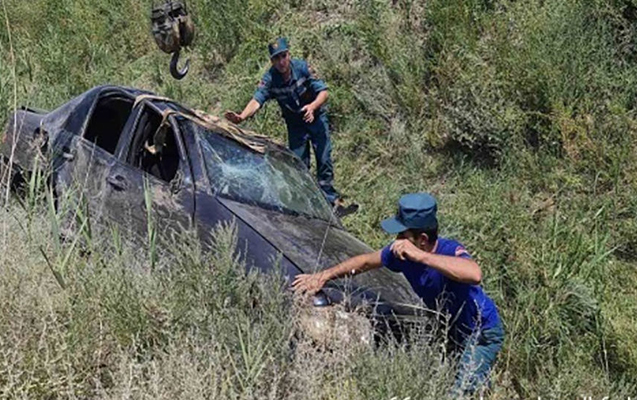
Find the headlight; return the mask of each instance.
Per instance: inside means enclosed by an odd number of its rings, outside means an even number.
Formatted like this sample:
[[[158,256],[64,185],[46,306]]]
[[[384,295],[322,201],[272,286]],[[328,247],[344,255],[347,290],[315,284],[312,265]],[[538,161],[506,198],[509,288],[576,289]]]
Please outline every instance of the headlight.
[[[299,315],[299,319],[301,331],[315,342],[327,346],[334,344],[357,345],[369,346],[372,342],[372,326],[368,318],[355,311],[345,311],[341,305],[335,305],[329,304],[329,299],[324,295],[318,295],[313,300],[313,306],[306,303],[300,306]]]

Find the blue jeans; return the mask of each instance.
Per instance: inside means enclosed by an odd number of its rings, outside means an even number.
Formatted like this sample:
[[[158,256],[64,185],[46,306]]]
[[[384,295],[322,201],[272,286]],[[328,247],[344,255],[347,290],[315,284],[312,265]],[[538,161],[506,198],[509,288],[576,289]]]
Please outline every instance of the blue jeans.
[[[317,180],[328,201],[333,204],[339,198],[339,194],[335,189],[333,185],[334,174],[331,153],[332,148],[331,143],[327,115],[324,113],[316,116],[315,120],[309,125],[301,120],[286,120],[288,131],[288,142],[290,150],[296,154],[302,161],[309,170],[310,166],[310,142],[314,151],[317,169]]]
[[[501,321],[495,326],[488,329],[480,330],[467,338],[465,340],[461,347],[462,351],[456,376],[456,381],[452,392],[457,395],[474,393],[480,387],[489,386],[489,374],[498,354],[502,347],[504,340],[504,331]]]

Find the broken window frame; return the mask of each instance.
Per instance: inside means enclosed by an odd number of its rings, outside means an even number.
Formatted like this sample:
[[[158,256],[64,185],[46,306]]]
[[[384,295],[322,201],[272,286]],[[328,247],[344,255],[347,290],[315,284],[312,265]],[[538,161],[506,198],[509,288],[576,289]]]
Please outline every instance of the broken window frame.
[[[148,102],[141,102],[134,108],[135,119],[128,129],[130,131],[125,145],[118,159],[143,173],[149,178],[170,186],[173,193],[186,189],[192,188],[192,172],[190,163],[184,142],[183,133],[178,122],[173,116],[169,116],[166,121],[169,125],[169,130],[173,135],[177,149],[178,159],[178,167],[174,177],[169,181],[161,178],[142,168],[135,164],[135,160],[133,155],[136,150],[137,140],[139,133],[139,125],[145,112],[153,112],[161,118],[162,112],[155,104]]]
[[[86,117],[85,122],[80,131],[79,136],[88,143],[90,143],[116,158],[122,141],[127,135],[129,123],[128,122],[135,113],[134,104],[134,100],[130,95],[117,91],[103,93],[96,97],[94,104],[91,108],[88,116]],[[96,135],[95,140],[90,140],[92,139],[86,136],[91,133],[90,129],[102,102],[108,100],[115,100],[115,99],[126,102],[130,104],[130,109],[125,117],[118,133],[117,141],[112,149],[108,149],[98,143],[102,135]]]

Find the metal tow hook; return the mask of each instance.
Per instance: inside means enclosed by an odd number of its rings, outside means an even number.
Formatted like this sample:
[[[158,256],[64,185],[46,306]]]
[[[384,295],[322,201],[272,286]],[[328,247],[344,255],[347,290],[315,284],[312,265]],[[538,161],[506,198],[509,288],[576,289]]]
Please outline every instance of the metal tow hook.
[[[173,77],[178,80],[182,79],[186,76],[189,70],[190,60],[191,59],[187,59],[183,68],[178,70],[178,65],[180,54],[180,50],[178,50],[173,53],[170,64],[170,72]]]
[[[193,20],[189,14],[185,0],[164,0],[163,4],[154,5],[154,0],[151,5],[151,17],[152,33],[156,43],[162,51],[168,54],[172,54],[170,66],[170,73],[175,79],[180,80],[184,78],[188,72],[189,68],[189,60],[186,61],[184,68],[180,69],[178,67],[180,52],[182,48],[190,46],[194,38],[195,30]]]

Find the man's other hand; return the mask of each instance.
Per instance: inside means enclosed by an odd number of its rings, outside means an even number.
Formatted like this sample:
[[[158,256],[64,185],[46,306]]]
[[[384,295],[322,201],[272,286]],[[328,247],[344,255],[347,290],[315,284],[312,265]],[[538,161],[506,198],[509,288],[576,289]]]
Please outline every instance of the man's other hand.
[[[240,124],[242,121],[243,123],[243,118],[238,114],[232,111],[226,111],[224,115],[225,118],[233,123],[238,124]]]
[[[294,281],[292,285],[294,290],[294,291],[304,293],[314,294],[320,290],[324,286],[325,282],[322,273],[316,273],[314,274],[300,274],[296,276]]]
[[[309,104],[305,106],[300,110],[304,113],[303,118],[303,120],[307,123],[312,123],[314,120],[314,111],[315,111],[314,107],[310,104]]]
[[[390,248],[395,257],[401,260],[419,261],[419,257],[422,255],[422,251],[417,247],[410,241],[406,239],[401,239],[394,241]]]

